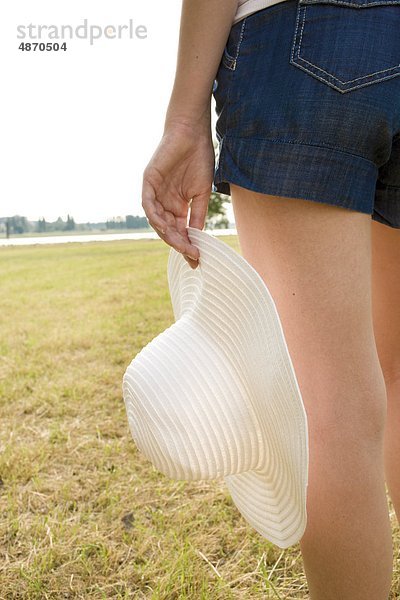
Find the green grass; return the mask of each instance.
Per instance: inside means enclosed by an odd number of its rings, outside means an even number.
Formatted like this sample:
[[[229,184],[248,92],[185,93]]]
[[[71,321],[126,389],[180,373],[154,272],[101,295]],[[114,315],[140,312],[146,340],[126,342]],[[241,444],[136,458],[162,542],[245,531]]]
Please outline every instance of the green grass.
[[[275,599],[296,600],[308,598],[299,545],[283,551],[260,536],[241,518],[223,482],[186,482],[169,480],[140,455],[130,435],[121,390],[123,372],[136,353],[149,341],[173,322],[166,270],[169,247],[159,240],[113,242],[0,248],[1,297],[0,330],[0,599],[123,599],[176,600]],[[390,504],[396,551],[395,570],[398,565],[399,530]],[[239,251],[237,236],[228,236],[223,241]],[[399,589],[399,570],[395,574],[393,589]]]

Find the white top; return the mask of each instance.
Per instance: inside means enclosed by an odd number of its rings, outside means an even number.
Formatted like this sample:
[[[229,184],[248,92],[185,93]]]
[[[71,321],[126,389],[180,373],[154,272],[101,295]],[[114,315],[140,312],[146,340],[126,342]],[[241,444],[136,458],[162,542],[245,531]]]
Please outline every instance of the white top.
[[[234,19],[233,24],[234,24],[245,17],[268,6],[271,6],[277,3],[286,0],[238,0],[238,5],[236,13]]]

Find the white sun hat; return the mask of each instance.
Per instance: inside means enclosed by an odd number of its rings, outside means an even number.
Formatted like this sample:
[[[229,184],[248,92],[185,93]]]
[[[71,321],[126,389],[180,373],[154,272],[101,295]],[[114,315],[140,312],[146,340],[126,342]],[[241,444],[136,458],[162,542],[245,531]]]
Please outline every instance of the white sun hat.
[[[211,480],[223,477],[236,507],[248,523],[264,537],[283,549],[299,542],[307,523],[306,500],[309,457],[307,416],[275,303],[263,279],[244,258],[225,243],[203,230],[187,227],[189,239],[199,249],[200,259],[196,269],[191,268],[181,254],[171,247],[168,259],[167,275],[175,322],[141,349],[127,368],[123,378],[122,390],[131,434],[139,450],[167,477],[178,480]]]

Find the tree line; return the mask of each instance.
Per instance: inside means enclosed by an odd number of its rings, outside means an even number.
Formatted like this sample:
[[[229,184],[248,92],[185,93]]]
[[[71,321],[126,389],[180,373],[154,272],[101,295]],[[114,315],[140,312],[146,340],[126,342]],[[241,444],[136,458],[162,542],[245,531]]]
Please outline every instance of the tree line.
[[[115,217],[103,222],[96,222],[76,223],[74,217],[68,214],[66,220],[59,217],[54,221],[50,221],[42,217],[37,220],[28,220],[26,216],[16,215],[9,217],[0,217],[0,231],[6,234],[7,237],[12,234],[59,232],[87,231],[117,229],[139,229],[148,228],[148,223],[146,218],[132,215],[127,215],[124,217]]]
[[[152,230],[148,222],[146,217],[131,215],[120,216],[114,217],[102,222],[95,222],[77,223],[73,217],[68,214],[66,220],[59,217],[54,221],[48,221],[45,217],[41,217],[37,220],[28,220],[26,216],[16,215],[9,217],[0,217],[0,233],[5,234],[7,238],[11,235],[30,233],[65,232],[82,231],[116,230],[127,229],[131,230],[138,229],[145,229]],[[206,221],[205,228],[209,229],[224,228],[228,228],[229,224],[224,204],[230,201],[230,197],[216,192],[211,192]]]

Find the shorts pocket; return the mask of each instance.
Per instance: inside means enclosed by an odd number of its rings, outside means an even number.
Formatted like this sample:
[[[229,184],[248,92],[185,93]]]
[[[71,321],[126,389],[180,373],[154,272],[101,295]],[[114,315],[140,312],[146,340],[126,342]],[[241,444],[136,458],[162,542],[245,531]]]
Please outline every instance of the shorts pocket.
[[[234,70],[236,69],[237,61],[239,57],[240,50],[240,46],[242,42],[244,34],[246,22],[247,18],[245,17],[236,23],[232,26],[224,49],[221,61],[222,65],[229,69]]]
[[[395,77],[400,76],[400,0],[298,0],[295,28],[290,58],[290,63],[341,93],[348,92]]]

